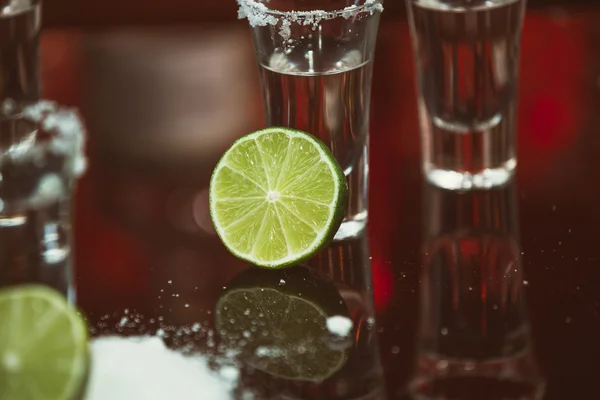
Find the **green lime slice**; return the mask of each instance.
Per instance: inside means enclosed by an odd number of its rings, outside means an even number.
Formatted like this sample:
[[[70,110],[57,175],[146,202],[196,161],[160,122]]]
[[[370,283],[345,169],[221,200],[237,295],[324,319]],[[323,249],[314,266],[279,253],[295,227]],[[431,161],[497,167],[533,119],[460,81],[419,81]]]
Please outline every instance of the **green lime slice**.
[[[0,295],[0,400],[73,400],[80,392],[87,371],[88,351],[87,347],[88,337],[86,325],[75,309],[70,306],[62,295],[49,287],[38,285],[24,285],[1,290]]]
[[[263,270],[252,268],[245,271],[233,280],[219,298],[215,311],[215,325],[221,341],[228,348],[238,351],[242,361],[253,368],[278,378],[300,381],[321,382],[339,371],[347,362],[350,346],[341,347],[335,346],[327,326],[328,318],[334,316],[348,316],[348,311],[342,298],[334,284],[318,277],[306,267],[295,266],[284,270]]]
[[[229,251],[237,257],[262,267],[275,268],[291,265],[308,258],[333,238],[342,221],[347,197],[347,183],[342,170],[332,154],[322,142],[305,132],[278,127],[272,127],[245,135],[234,143],[217,164],[210,182],[210,210],[215,230]]]

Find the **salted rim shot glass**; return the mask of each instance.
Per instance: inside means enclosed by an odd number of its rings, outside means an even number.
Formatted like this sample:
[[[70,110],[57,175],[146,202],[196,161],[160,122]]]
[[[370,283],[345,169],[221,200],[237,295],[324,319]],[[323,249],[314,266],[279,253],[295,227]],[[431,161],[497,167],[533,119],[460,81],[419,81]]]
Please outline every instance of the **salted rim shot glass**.
[[[75,295],[72,277],[71,254],[71,207],[74,185],[86,168],[84,149],[85,130],[81,119],[76,111],[49,101],[40,101],[21,104],[11,100],[5,100],[0,105],[0,287],[29,283],[45,284],[59,291],[73,301]]]
[[[453,190],[487,189],[504,185],[513,177],[517,164],[515,131],[518,94],[518,78],[521,34],[527,0],[406,0],[417,74],[417,96],[420,124],[423,174],[430,183],[443,188]]]
[[[371,86],[375,45],[380,15],[383,10],[382,2],[378,0],[309,0],[302,2],[290,0],[238,0],[240,18],[246,18],[251,26],[255,51],[262,87],[267,126],[279,126],[306,131],[324,142],[329,148],[344,171],[349,185],[349,196],[344,220],[334,239],[339,240],[360,235],[366,227],[368,214],[369,119]]]

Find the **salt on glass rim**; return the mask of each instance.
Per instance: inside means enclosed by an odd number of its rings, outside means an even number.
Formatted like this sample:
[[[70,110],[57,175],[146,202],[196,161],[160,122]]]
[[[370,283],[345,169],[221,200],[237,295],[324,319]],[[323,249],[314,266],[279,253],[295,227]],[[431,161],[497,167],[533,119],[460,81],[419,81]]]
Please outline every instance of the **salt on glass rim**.
[[[77,177],[82,175],[85,171],[87,166],[87,161],[84,154],[85,129],[81,118],[76,109],[60,106],[55,101],[41,100],[23,105],[19,105],[13,99],[5,99],[0,106],[0,117],[5,118],[23,118],[38,126],[45,131],[51,134],[51,137],[44,146],[38,144],[21,154],[19,158],[37,157],[41,147],[45,147],[56,154],[62,154],[73,159],[73,175]]]
[[[359,5],[350,5],[340,10],[327,11],[323,10],[301,11],[282,11],[269,9],[264,3],[254,0],[236,0],[239,6],[238,15],[239,19],[247,18],[251,26],[259,26],[276,25],[280,18],[289,23],[294,22],[303,25],[315,25],[324,20],[329,20],[341,17],[347,19],[354,18],[362,14],[379,12],[383,12],[383,7],[382,0],[365,0],[363,4]]]

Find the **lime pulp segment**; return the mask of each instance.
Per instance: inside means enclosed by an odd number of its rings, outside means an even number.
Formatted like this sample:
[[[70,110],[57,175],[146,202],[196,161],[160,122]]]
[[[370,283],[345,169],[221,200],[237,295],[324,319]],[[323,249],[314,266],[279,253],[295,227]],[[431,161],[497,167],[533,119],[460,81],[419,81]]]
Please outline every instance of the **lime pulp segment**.
[[[226,152],[217,165],[213,174],[210,187],[210,202],[211,214],[216,231],[224,243],[234,255],[260,266],[273,267],[288,265],[308,257],[313,254],[329,239],[334,235],[341,222],[347,191],[347,185],[343,172],[328,149],[314,137],[306,133],[284,128],[268,128],[242,137]]]
[[[0,290],[0,400],[71,400],[79,393],[86,371],[88,335],[86,325],[75,309],[70,306],[61,294],[45,286],[37,285],[26,285]]]

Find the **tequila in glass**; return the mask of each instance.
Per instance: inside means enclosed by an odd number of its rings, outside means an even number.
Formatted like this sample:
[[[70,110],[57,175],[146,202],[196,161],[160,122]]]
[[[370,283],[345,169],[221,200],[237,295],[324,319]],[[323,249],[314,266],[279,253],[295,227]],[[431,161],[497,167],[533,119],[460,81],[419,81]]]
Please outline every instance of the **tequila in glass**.
[[[291,1],[268,1],[238,0],[241,15],[247,17],[253,29],[253,36],[263,90],[267,124],[271,126],[283,126],[303,130],[319,138],[330,148],[346,175],[349,186],[349,199],[343,223],[335,239],[357,236],[365,229],[367,219],[370,93],[375,42],[380,14],[383,9],[380,1],[366,0],[355,1],[343,0],[330,0],[323,2],[311,2],[320,10],[310,10],[310,1],[305,3],[307,9],[300,9]]]

